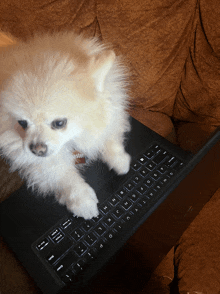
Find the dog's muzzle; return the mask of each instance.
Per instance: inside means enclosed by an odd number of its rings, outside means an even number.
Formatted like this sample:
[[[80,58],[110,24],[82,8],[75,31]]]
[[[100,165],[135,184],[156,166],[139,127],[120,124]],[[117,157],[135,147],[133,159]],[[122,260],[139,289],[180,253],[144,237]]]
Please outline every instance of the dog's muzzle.
[[[33,144],[32,142],[29,146],[30,149],[32,153],[36,155],[36,156],[40,156],[42,157],[46,156],[47,152],[47,145],[43,143],[39,143]]]

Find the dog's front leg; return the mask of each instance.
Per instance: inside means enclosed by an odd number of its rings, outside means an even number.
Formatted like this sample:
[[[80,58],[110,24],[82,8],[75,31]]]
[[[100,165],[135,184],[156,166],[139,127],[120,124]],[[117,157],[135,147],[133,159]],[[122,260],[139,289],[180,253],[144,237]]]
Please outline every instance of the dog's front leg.
[[[119,175],[122,175],[128,173],[130,166],[131,158],[129,154],[125,152],[124,147],[122,143],[119,142],[122,140],[115,141],[117,140],[110,140],[105,144],[106,148],[103,150],[102,155],[103,159],[108,165],[110,169],[114,169]]]
[[[98,201],[95,191],[89,186],[81,176],[74,166],[72,168],[68,168],[59,180],[59,193],[56,194],[56,197],[59,203],[66,205],[67,209],[77,216],[82,217],[86,219],[90,219],[94,217],[97,217],[99,213],[97,205]]]

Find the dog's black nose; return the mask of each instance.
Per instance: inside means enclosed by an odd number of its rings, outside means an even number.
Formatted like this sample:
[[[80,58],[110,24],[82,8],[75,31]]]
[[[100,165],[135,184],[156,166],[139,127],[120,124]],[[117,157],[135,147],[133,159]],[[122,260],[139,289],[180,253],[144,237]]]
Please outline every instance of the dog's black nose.
[[[42,156],[40,157],[46,156],[47,150],[47,145],[43,143],[39,143],[33,144],[32,142],[29,146],[30,149],[32,153],[33,153],[37,156]]]

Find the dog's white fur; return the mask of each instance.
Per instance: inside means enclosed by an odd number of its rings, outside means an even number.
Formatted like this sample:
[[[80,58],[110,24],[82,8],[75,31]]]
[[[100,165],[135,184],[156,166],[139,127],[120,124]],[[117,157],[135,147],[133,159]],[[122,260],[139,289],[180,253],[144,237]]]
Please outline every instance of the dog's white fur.
[[[82,153],[90,159],[95,159],[99,156],[120,175],[129,172],[130,162],[130,156],[125,152],[123,144],[125,132],[130,130],[128,115],[126,111],[128,104],[128,96],[126,92],[124,70],[114,52],[101,45],[96,39],[86,39],[73,33],[57,33],[37,36],[25,43],[19,42],[0,49],[0,146],[3,156],[9,160],[11,165],[11,171],[19,170],[21,174],[27,181],[29,187],[37,188],[39,192],[46,195],[50,192],[54,192],[59,203],[66,205],[68,209],[76,215],[88,219],[98,216],[97,199],[95,192],[82,178],[74,162],[73,149]],[[47,144],[47,153],[43,156],[37,156],[30,151],[30,144],[38,144]],[[51,128],[52,121],[67,118],[67,123],[65,127],[60,129]],[[18,122],[22,120],[28,122],[28,126],[25,130]]]

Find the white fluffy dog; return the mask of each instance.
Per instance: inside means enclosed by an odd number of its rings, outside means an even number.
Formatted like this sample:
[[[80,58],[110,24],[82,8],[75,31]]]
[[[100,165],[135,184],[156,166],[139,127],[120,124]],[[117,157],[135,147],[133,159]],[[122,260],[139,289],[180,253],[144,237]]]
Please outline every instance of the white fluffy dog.
[[[93,160],[99,157],[119,174],[124,174],[129,171],[130,163],[130,156],[125,152],[123,144],[125,131],[129,131],[130,127],[126,109],[128,105],[128,98],[125,87],[126,84],[124,70],[114,52],[101,45],[96,39],[85,39],[72,33],[57,33],[37,36],[27,42],[19,42],[0,49],[0,146],[2,155],[10,161],[12,171],[19,170],[21,174],[27,181],[28,186],[35,188],[42,194],[54,192],[59,203],[66,205],[68,209],[76,215],[88,219],[98,216],[98,200],[94,191],[81,176],[75,163],[76,159],[73,154],[73,149]]]

